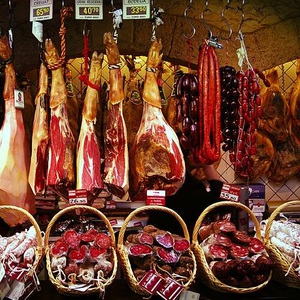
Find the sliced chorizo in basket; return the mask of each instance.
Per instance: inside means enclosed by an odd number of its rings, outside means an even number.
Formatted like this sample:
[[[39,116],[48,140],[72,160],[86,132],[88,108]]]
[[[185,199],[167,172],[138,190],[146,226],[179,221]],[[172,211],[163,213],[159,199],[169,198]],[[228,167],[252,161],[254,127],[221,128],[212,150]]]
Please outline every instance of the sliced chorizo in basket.
[[[245,246],[233,243],[229,248],[229,253],[232,258],[237,259],[242,259],[248,257],[249,253],[249,251],[247,247]]]

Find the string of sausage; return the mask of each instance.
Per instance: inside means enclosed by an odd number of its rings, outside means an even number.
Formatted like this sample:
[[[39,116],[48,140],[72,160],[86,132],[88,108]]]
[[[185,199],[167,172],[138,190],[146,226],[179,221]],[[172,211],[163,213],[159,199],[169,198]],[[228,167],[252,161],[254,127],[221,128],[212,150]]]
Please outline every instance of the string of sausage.
[[[194,153],[195,159],[201,163],[208,164],[212,164],[220,159],[221,125],[220,121],[221,99],[220,79],[219,62],[214,47],[210,46],[206,40],[202,46],[199,53],[198,62],[199,95],[199,139],[200,143],[198,147],[195,148]]]

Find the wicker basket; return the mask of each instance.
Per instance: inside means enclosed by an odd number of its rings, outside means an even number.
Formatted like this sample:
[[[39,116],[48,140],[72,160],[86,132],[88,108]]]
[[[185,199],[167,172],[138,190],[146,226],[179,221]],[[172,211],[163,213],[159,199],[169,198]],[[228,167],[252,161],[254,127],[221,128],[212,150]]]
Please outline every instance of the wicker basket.
[[[36,271],[38,271],[38,268],[40,264],[41,260],[43,256],[43,240],[39,225],[38,224],[32,215],[24,209],[16,206],[2,205],[4,206],[0,206],[0,210],[7,210],[20,212],[26,216],[34,228],[36,232],[37,245],[35,249],[35,258],[33,264],[30,269],[26,275],[22,280],[24,283],[29,278],[34,277],[35,279],[36,275]]]
[[[296,205],[300,205],[300,201],[294,200],[296,201],[292,201],[286,202],[277,207],[272,213],[268,219],[267,224],[265,230],[265,241],[266,247],[270,256],[275,263],[275,267],[273,271],[273,279],[287,286],[295,288],[300,288],[300,278],[297,274],[293,267],[290,267],[291,264],[277,247],[273,245],[270,241],[270,231],[272,223],[278,214],[286,207]]]
[[[230,293],[250,293],[255,292],[263,288],[270,280],[272,276],[272,272],[271,271],[267,281],[259,285],[253,287],[245,288],[241,288],[230,286],[224,283],[217,279],[211,270],[207,261],[203,250],[199,243],[198,239],[199,235],[199,230],[203,221],[207,215],[209,213],[215,209],[221,207],[227,207],[229,206],[241,209],[247,212],[253,221],[255,226],[256,232],[256,237],[261,240],[261,235],[259,223],[252,211],[246,206],[238,202],[226,201],[221,201],[211,205],[204,210],[201,214],[196,222],[193,233],[192,240],[192,248],[195,254],[198,265],[197,268],[202,282],[210,288],[221,292]]]
[[[44,239],[44,243],[46,259],[46,266],[48,273],[49,278],[52,283],[56,288],[59,293],[70,296],[80,296],[99,293],[100,296],[103,296],[105,291],[106,286],[110,285],[113,281],[116,275],[117,269],[117,265],[116,242],[114,232],[112,227],[109,221],[104,214],[95,208],[85,205],[74,205],[63,209],[54,216],[49,223],[46,230]],[[63,285],[59,280],[55,278],[51,269],[51,263],[50,250],[49,239],[52,227],[61,216],[73,211],[81,211],[96,215],[102,220],[103,220],[106,226],[111,238],[112,250],[112,257],[113,269],[111,274],[109,278],[104,281],[98,282],[96,286],[91,287],[85,291],[81,291],[73,289],[68,286]]]
[[[178,221],[182,228],[184,237],[190,242],[190,236],[186,225],[183,220],[176,212],[171,209],[167,208],[163,206],[150,205],[148,206],[143,206],[136,209],[129,214],[125,220],[119,232],[117,250],[118,248],[119,259],[125,278],[130,287],[135,293],[146,296],[151,296],[151,294],[140,286],[133,272],[128,255],[128,253],[124,244],[124,237],[128,224],[135,216],[144,212],[155,211],[161,211],[171,215]],[[193,271],[188,281],[183,285],[186,290],[195,279],[197,269],[197,265],[195,257],[193,252],[189,248],[188,252],[189,256],[193,259],[194,266]],[[162,227],[158,229],[163,229]]]

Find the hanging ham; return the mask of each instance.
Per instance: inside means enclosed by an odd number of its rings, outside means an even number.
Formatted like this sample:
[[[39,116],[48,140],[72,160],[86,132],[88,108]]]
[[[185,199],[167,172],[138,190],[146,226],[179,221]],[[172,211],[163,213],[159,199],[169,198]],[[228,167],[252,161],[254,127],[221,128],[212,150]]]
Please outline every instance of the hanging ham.
[[[64,70],[62,66],[60,67],[52,68],[52,78],[50,96],[50,121],[49,136],[50,140],[49,147],[48,170],[47,175],[47,185],[53,189],[59,195],[67,199],[69,189],[74,188],[75,182],[75,148],[76,146],[74,137],[69,124],[66,104],[67,102],[67,93],[64,76]],[[59,59],[58,53],[54,45],[50,39],[45,40],[45,55],[48,65],[52,66],[58,63]]]
[[[262,117],[259,118],[259,128],[266,134],[270,137],[273,143],[282,142],[287,140],[289,128],[290,109],[287,101],[283,94],[279,84],[278,72],[276,68],[272,68],[272,69],[268,71],[266,75],[266,79],[270,82],[270,87],[263,86],[260,93],[262,111],[263,109]]]
[[[123,81],[120,68],[120,54],[116,42],[115,42],[111,33],[105,33],[103,39],[106,49],[106,53],[109,66],[109,107],[106,120],[106,127],[104,135],[105,166],[104,171],[104,181],[110,191],[117,201],[118,200],[123,201],[128,199],[129,180],[128,177],[129,164],[127,140],[127,132],[123,114],[123,102],[124,98]]]
[[[155,40],[152,44],[148,55],[145,82],[143,92],[144,108],[141,123],[132,148],[130,152],[130,191],[132,200],[145,200],[147,190],[152,189],[160,189],[165,190],[167,196],[174,195],[182,185],[185,179],[185,164],[183,156],[176,133],[166,121],[161,110],[161,99],[157,82],[156,73],[156,67],[160,64],[162,57],[160,53],[162,46],[161,41]]]
[[[135,67],[135,65],[133,57],[125,56],[126,64],[129,70],[130,75],[128,80],[126,84],[126,95],[125,100],[123,106],[123,110],[124,118],[127,130],[128,144],[128,150],[130,150],[134,141],[137,132],[141,121],[143,106],[142,96],[140,90],[141,90],[137,76],[138,71]]]
[[[291,111],[292,126],[292,130],[300,142],[300,59],[298,59],[297,62],[297,66],[296,73],[297,77],[296,82],[293,87],[289,98],[289,102]]]
[[[79,137],[77,144],[76,173],[76,189],[86,189],[88,193],[88,200],[91,201],[98,195],[103,188],[103,182],[101,176],[101,157],[99,144],[95,130],[95,126],[97,121],[97,112],[99,97],[98,89],[100,85],[102,64],[103,60],[103,54],[98,55],[95,51],[92,56],[89,79],[83,106],[81,127]]]
[[[26,137],[22,114],[21,110],[15,108],[14,89],[17,88],[16,74],[14,68],[13,63],[9,62],[12,57],[12,53],[6,35],[0,38],[0,57],[3,61],[7,61],[5,69],[5,81],[3,94],[5,102],[5,109],[4,120],[0,132],[0,205],[14,205],[23,208],[32,214],[36,213],[34,196],[28,182],[28,178],[30,154],[28,142]],[[14,226],[23,223],[27,218],[24,214],[16,211],[10,211],[6,210],[0,212],[0,217],[10,226]]]
[[[48,89],[48,74],[46,66],[42,63],[40,67],[39,74],[39,83],[38,92],[35,99],[35,103],[36,107],[35,111],[33,124],[32,143],[32,148],[30,165],[29,176],[29,183],[34,193],[34,194],[41,193],[43,194],[45,192],[46,184],[47,166],[48,150],[48,144],[49,140],[48,135],[48,109],[49,107],[47,91]]]

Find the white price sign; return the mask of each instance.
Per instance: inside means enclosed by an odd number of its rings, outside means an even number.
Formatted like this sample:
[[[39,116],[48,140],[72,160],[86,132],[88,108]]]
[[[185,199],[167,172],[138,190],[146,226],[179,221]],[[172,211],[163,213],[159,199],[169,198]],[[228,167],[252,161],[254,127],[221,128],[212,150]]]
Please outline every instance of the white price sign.
[[[123,0],[123,19],[150,19],[150,9],[151,11],[150,4],[150,0]]]
[[[52,19],[53,15],[53,0],[30,0],[30,21],[39,21]]]
[[[103,18],[103,1],[101,0],[76,0],[75,3],[75,17],[76,19],[95,20],[102,20]]]
[[[69,190],[69,204],[75,205],[78,204],[87,204],[87,190],[83,189],[80,189],[76,190]]]

